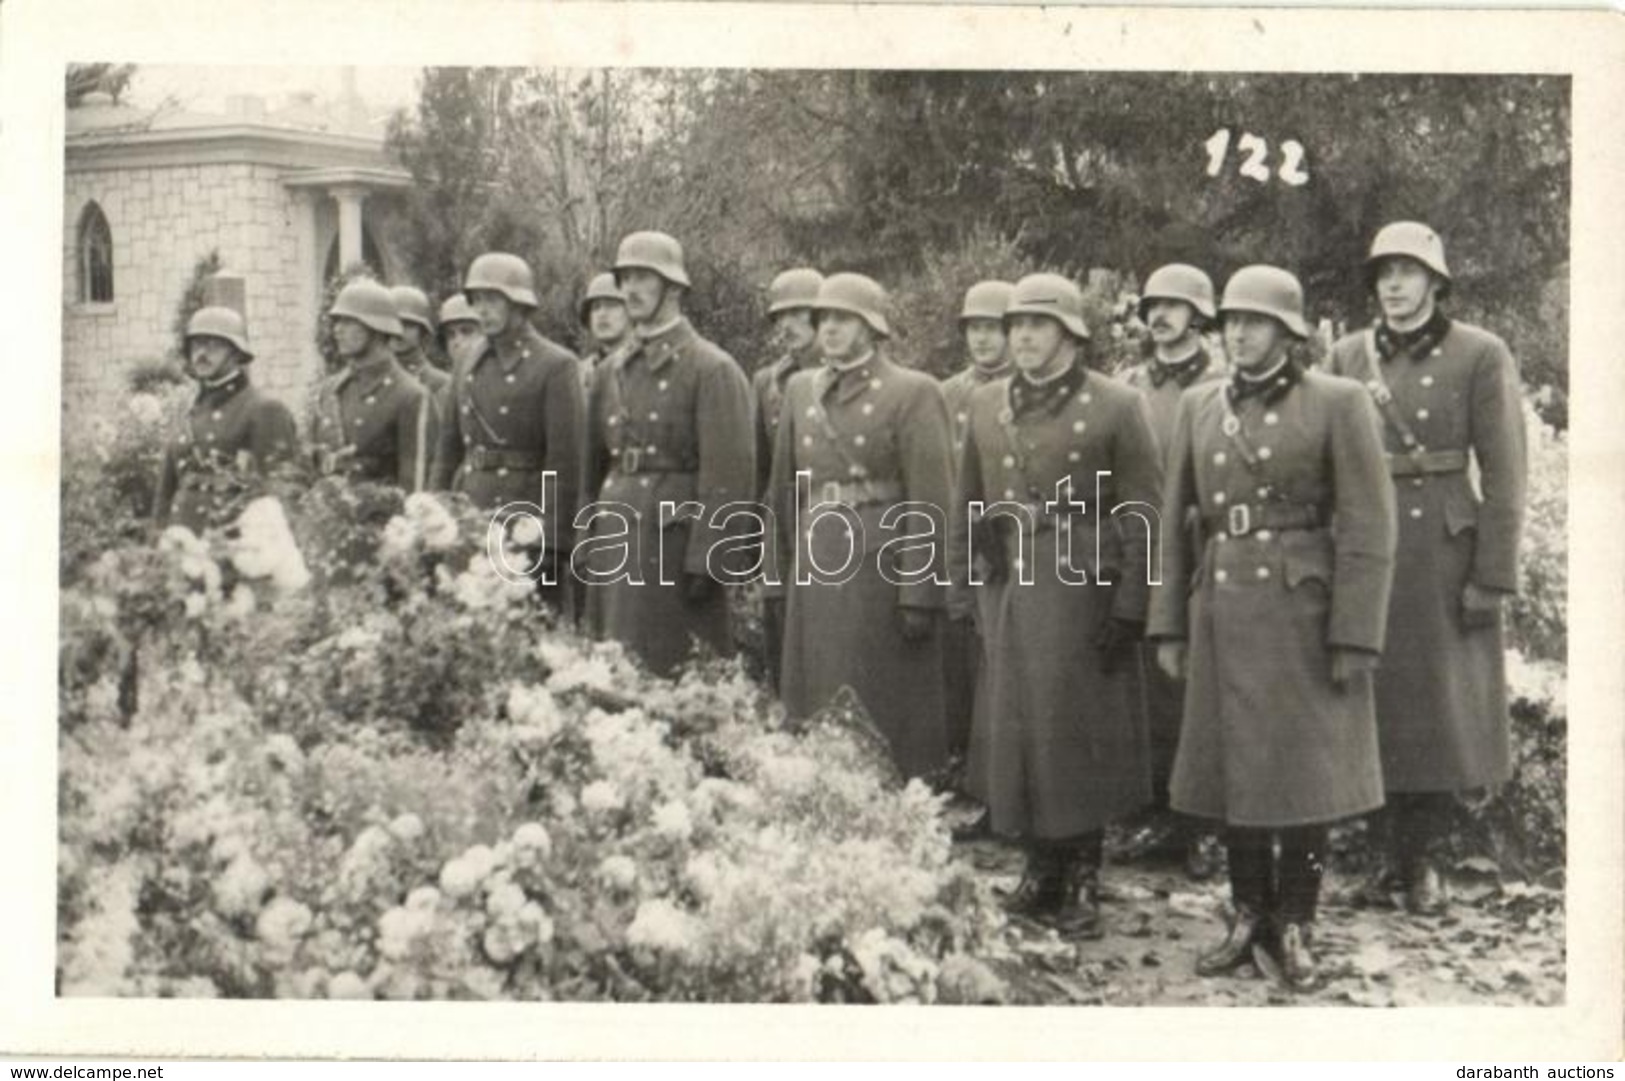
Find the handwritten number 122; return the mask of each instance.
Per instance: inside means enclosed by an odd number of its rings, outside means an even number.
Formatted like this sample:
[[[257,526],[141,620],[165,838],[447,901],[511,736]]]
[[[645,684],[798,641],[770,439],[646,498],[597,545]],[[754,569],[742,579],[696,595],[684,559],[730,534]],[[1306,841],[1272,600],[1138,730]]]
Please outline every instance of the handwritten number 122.
[[[1272,175],[1266,163],[1269,153],[1269,145],[1266,139],[1245,131],[1236,142],[1236,149],[1240,159],[1237,169],[1238,174],[1261,183],[1268,183]],[[1305,150],[1297,140],[1286,140],[1281,145],[1281,163],[1275,175],[1286,184],[1300,187],[1309,181],[1309,175],[1304,166]],[[1208,154],[1207,176],[1218,177],[1230,150],[1231,132],[1229,128],[1220,128],[1204,144]]]

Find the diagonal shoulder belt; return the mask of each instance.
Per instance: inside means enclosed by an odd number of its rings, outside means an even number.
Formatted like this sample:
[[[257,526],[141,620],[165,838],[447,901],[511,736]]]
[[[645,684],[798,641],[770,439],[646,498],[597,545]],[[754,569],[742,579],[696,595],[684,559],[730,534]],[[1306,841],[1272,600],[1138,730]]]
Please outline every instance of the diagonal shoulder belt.
[[[1433,451],[1418,451],[1406,454],[1388,454],[1387,459],[1388,471],[1392,477],[1408,477],[1459,472],[1465,470],[1468,464],[1468,452],[1459,448]]]

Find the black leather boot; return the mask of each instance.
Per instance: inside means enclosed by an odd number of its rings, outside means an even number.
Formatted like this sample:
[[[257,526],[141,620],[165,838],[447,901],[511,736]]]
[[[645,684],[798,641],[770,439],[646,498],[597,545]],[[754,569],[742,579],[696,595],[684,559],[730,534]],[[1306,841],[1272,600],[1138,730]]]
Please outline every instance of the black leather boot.
[[[1200,954],[1196,963],[1196,971],[1199,976],[1209,977],[1229,974],[1253,959],[1252,950],[1265,928],[1265,921],[1262,913],[1248,904],[1238,902],[1228,924],[1226,938],[1216,946]]]
[[[1260,970],[1282,987],[1295,993],[1309,992],[1321,987],[1321,977],[1317,963],[1311,950],[1312,923],[1288,923],[1281,927],[1279,934],[1269,944],[1261,943],[1254,948],[1254,958]]]
[[[1098,939],[1104,936],[1101,922],[1099,869],[1089,865],[1078,855],[1068,855],[1061,868],[1062,902],[1046,921],[1061,935],[1069,938]]]
[[[1053,852],[1041,846],[1034,845],[1027,848],[1025,868],[1016,887],[999,898],[1001,905],[1009,915],[1027,918],[1037,918],[1058,909],[1064,900],[1059,866]]]
[[[1442,914],[1448,908],[1448,898],[1443,879],[1435,863],[1430,859],[1424,857],[1412,861],[1409,870],[1405,901],[1406,910],[1415,915],[1434,916]]]

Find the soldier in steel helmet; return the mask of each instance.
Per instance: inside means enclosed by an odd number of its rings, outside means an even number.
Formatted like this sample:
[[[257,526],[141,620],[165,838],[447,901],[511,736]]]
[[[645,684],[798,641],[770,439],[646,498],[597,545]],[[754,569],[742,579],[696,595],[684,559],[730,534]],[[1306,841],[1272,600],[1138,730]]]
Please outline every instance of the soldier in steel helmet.
[[[437,418],[428,391],[398,364],[390,343],[404,333],[394,297],[388,288],[368,278],[352,281],[340,291],[328,313],[338,353],[347,366],[317,386],[311,430],[318,472],[341,475],[355,480],[394,485],[410,493],[426,488]]]
[[[251,385],[247,367],[254,358],[243,317],[231,308],[212,306],[199,309],[188,321],[184,343],[187,372],[198,384],[197,395],[181,432],[165,452],[156,493],[154,515],[160,527],[175,523],[200,534],[206,527],[224,525],[235,507],[244,477],[297,476],[299,448],[295,420],[286,406]]]
[[[698,334],[683,314],[684,295],[691,286],[680,242],[665,233],[645,231],[629,234],[619,244],[613,271],[634,328],[633,346],[599,366],[589,415],[587,489],[596,496],[595,517],[585,524],[588,553],[574,568],[587,579],[587,626],[595,637],[619,640],[657,674],[672,675],[698,648],[726,656],[733,648],[728,600],[721,586],[740,570],[738,556],[725,542],[745,530],[739,517],[724,521],[723,507],[751,501],[754,472],[748,383],[734,358]]]
[[[457,373],[470,366],[484,350],[487,344],[479,317],[462,293],[458,292],[445,299],[439,311],[439,336],[441,348],[449,363],[449,373],[453,378],[451,394],[447,397],[450,408],[447,419],[448,424],[455,413],[455,381]]]
[[[613,272],[603,272],[593,276],[577,307],[577,315],[589,346],[581,355],[583,388],[589,402],[598,370],[612,357],[630,351],[635,345],[631,321],[626,308],[625,299],[616,285]]]
[[[391,345],[398,364],[410,375],[421,383],[435,405],[437,423],[442,423],[450,417],[451,376],[431,363],[425,346],[434,339],[435,329],[428,297],[419,289],[409,286],[396,286],[391,289],[402,328],[402,334],[392,339]]]
[[[1209,976],[1232,972],[1251,959],[1291,990],[1311,990],[1321,977],[1311,948],[1330,822],[1372,811],[1384,802],[1371,677],[1383,648],[1395,542],[1394,498],[1386,475],[1377,414],[1364,390],[1347,380],[1299,367],[1292,344],[1308,337],[1301,286],[1292,273],[1257,264],[1237,271],[1228,281],[1219,311],[1234,376],[1194,387],[1181,397],[1167,466],[1162,521],[1182,523],[1193,507],[1200,516],[1200,542],[1190,529],[1165,529],[1162,585],[1153,591],[1150,626],[1162,667],[1171,678],[1187,679],[1183,724],[1170,786],[1174,810],[1224,822],[1234,912],[1222,942],[1199,957],[1196,971]]]
[[[768,288],[768,317],[772,324],[774,341],[781,351],[779,355],[757,369],[752,378],[753,427],[755,434],[757,492],[765,497],[771,474],[773,455],[782,412],[785,386],[796,372],[817,368],[821,363],[812,308],[824,277],[817,269],[803,267],[787,270],[776,276]],[[784,596],[781,590],[772,590],[763,595],[763,650],[770,686],[778,688],[782,656]]]
[[[787,593],[780,691],[789,716],[805,718],[828,706],[848,687],[880,734],[903,777],[927,777],[946,764],[943,658],[939,624],[945,601],[945,515],[951,496],[950,431],[940,388],[928,375],[892,363],[881,348],[891,334],[885,291],[863,274],[839,273],[825,279],[813,304],[823,365],[791,376],[785,390],[768,498],[773,513],[775,564]],[[910,545],[908,538],[924,536],[931,543]]]
[[[1387,469],[1399,508],[1399,538],[1394,597],[1388,620],[1388,650],[1376,682],[1376,704],[1388,808],[1377,821],[1384,862],[1362,892],[1367,901],[1388,905],[1397,895],[1417,914],[1438,914],[1448,903],[1435,852],[1458,792],[1501,784],[1511,773],[1501,605],[1517,589],[1519,544],[1526,485],[1525,441],[1517,366],[1505,342],[1486,330],[1450,318],[1440,307],[1453,285],[1442,242],[1435,230],[1418,222],[1395,222],[1377,232],[1364,270],[1382,311],[1374,326],[1342,338],[1333,348],[1329,369],[1363,383],[1382,417]],[[1468,474],[1472,465],[1478,470],[1477,492]]]
[[[1046,922],[1070,936],[1101,935],[1100,883],[1105,825],[1148,804],[1151,797],[1145,733],[1132,669],[1143,630],[1155,542],[1160,459],[1139,393],[1089,368],[1082,291],[1065,276],[1040,272],[1016,282],[1003,316],[1015,374],[980,386],[971,396],[958,481],[951,563],[957,591],[975,595],[985,649],[968,757],[967,786],[989,809],[991,830],[1021,842],[1028,856],[1021,882],[1004,899],[1011,913]]]
[[[963,296],[958,325],[969,363],[942,382],[942,390],[949,413],[952,436],[952,464],[958,469],[968,428],[970,398],[978,388],[1011,374],[1003,318],[1014,285],[1001,280],[985,280],[973,284]],[[977,632],[971,597],[957,592],[951,594],[944,632],[947,726],[949,754],[960,761],[968,750],[978,672],[981,662],[982,642]],[[961,830],[960,837],[973,836],[979,830]],[[978,821],[984,830],[989,822],[985,813]]]
[[[540,598],[568,616],[573,594],[565,580],[574,537],[573,520],[579,503],[585,407],[578,360],[572,352],[542,336],[530,322],[538,303],[532,269],[519,255],[489,251],[473,259],[464,280],[464,296],[479,322],[485,345],[466,363],[459,363],[454,373],[451,417],[443,427],[435,468],[435,487],[465,493],[476,506],[496,512],[507,508],[521,521],[540,519],[539,555],[533,568]]]
[[[1147,279],[1138,302],[1138,316],[1148,329],[1153,346],[1152,356],[1122,373],[1124,381],[1140,390],[1147,400],[1153,435],[1164,454],[1171,443],[1179,398],[1190,387],[1224,379],[1223,367],[1207,351],[1201,335],[1216,318],[1214,286],[1208,275],[1197,267],[1176,263],[1156,268]],[[1193,821],[1173,821],[1167,811],[1167,790],[1179,734],[1184,691],[1181,683],[1168,678],[1155,663],[1154,650],[1146,647],[1140,660],[1150,742],[1154,794],[1159,815],[1142,833],[1138,847],[1156,849],[1161,838],[1176,841],[1189,878],[1206,880],[1219,871],[1223,853],[1212,830]]]

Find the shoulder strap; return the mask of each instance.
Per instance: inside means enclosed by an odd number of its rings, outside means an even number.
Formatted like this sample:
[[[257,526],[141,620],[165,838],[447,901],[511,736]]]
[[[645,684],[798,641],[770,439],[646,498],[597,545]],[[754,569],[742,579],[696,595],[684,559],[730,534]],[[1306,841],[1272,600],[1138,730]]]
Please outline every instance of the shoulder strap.
[[[1420,442],[1402,414],[1382,371],[1382,363],[1376,343],[1375,327],[1369,328],[1362,334],[1363,352],[1366,363],[1367,379],[1363,382],[1387,424],[1400,439],[1403,446],[1412,454],[1421,453]]]

